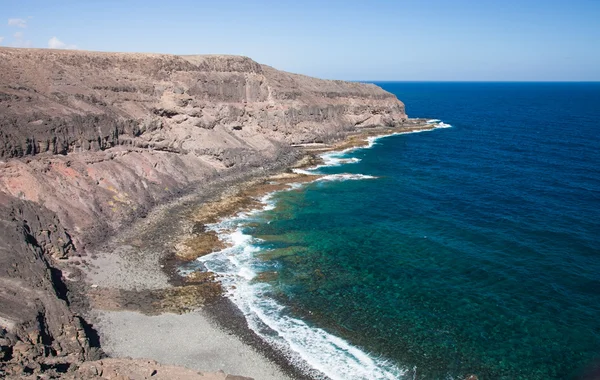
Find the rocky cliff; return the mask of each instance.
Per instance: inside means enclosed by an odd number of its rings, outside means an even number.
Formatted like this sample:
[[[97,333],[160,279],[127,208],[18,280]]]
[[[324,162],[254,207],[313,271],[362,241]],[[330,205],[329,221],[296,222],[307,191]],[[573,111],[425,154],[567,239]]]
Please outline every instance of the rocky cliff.
[[[67,257],[74,249],[70,236],[64,229],[53,212],[32,202],[15,199],[0,192],[0,377],[8,372],[9,374],[26,375],[41,371],[50,371],[59,373],[69,368],[70,363],[99,358],[99,354],[93,333],[82,318],[73,313],[69,307],[70,301],[61,270],[52,262],[55,257]]]
[[[125,54],[1,48],[0,53],[0,170],[0,190],[15,197],[39,203],[54,211],[67,228],[75,232],[75,246],[82,244],[81,232],[115,228],[124,217],[139,212],[166,195],[175,193],[195,182],[247,167],[256,167],[288,154],[290,144],[326,141],[336,138],[349,130],[379,125],[392,125],[405,119],[404,105],[393,95],[374,85],[323,80],[282,72],[243,57],[231,56],[181,56],[146,54]]]
[[[2,219],[0,247],[0,363],[41,363],[58,368],[97,356],[84,321],[73,312],[61,270],[64,261],[85,251],[85,246],[103,239],[132,218],[146,213],[153,205],[189,190],[197,183],[269,165],[290,163],[298,154],[292,145],[336,140],[357,129],[385,125],[398,125],[406,120],[404,105],[393,95],[374,85],[323,80],[282,72],[241,56],[182,56],[0,48],[0,204]]]

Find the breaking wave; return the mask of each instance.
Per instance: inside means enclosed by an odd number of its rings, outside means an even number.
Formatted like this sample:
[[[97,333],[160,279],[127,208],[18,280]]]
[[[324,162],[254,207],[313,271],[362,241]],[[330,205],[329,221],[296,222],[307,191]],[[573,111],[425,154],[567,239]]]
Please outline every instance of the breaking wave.
[[[385,359],[370,354],[352,345],[345,340],[293,316],[289,309],[276,301],[272,295],[273,289],[269,284],[255,280],[258,273],[278,270],[270,267],[258,257],[260,239],[244,233],[244,226],[250,222],[267,222],[262,216],[262,212],[275,208],[274,192],[261,197],[262,208],[247,212],[242,212],[235,216],[207,226],[207,228],[216,232],[221,240],[228,243],[229,247],[222,250],[199,258],[207,270],[218,274],[227,296],[244,314],[250,328],[285,355],[296,367],[312,377],[335,380],[356,379],[399,379],[412,370],[398,367]],[[297,173],[317,176],[314,182],[377,179],[372,175],[343,173],[324,175],[317,170],[327,166],[336,166],[360,162],[360,159],[344,157],[348,152],[366,147],[357,147],[338,152],[322,153],[323,164],[307,169],[293,169]],[[415,132],[403,132],[383,136],[369,137],[367,148],[372,147],[379,139],[394,135]],[[442,128],[448,125],[438,120],[431,120],[437,123],[436,127]],[[294,183],[289,188],[297,188],[306,184]]]
[[[376,179],[377,177],[369,175],[357,174],[341,173],[343,174],[333,174],[324,176],[317,179],[316,181],[338,181],[353,180],[372,179]]]
[[[261,210],[241,214],[206,227],[217,232],[220,238],[232,246],[221,251],[199,258],[207,269],[219,275],[226,292],[226,296],[231,299],[246,317],[249,327],[283,354],[298,368],[305,373],[317,378],[338,380],[347,379],[399,379],[407,372],[384,359],[369,354],[352,345],[345,340],[292,316],[288,308],[277,302],[271,295],[272,291],[270,284],[253,281],[259,272],[275,268],[264,268],[265,264],[256,256],[260,249],[256,245],[260,240],[244,233],[243,229],[245,224],[252,220],[258,220],[261,211],[274,207],[273,200],[263,198],[265,207]]]

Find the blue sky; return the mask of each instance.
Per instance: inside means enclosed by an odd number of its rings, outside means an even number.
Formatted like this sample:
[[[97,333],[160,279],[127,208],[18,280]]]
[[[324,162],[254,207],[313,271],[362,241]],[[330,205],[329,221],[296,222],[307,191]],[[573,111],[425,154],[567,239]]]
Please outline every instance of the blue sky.
[[[88,50],[188,54],[224,53],[245,55],[280,69],[324,78],[354,80],[479,80],[518,81],[557,80],[600,81],[600,0],[455,0],[285,1],[208,1],[102,0],[54,1],[0,0],[0,46],[75,48]]]

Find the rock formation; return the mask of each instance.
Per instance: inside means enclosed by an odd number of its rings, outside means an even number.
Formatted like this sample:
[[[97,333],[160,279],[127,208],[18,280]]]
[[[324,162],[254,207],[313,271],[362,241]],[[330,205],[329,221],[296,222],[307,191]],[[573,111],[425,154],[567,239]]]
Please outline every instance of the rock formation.
[[[132,218],[144,215],[150,207],[192,189],[197,183],[271,165],[284,165],[298,157],[292,145],[335,140],[358,128],[400,124],[406,120],[404,105],[393,95],[374,85],[317,79],[279,71],[245,57],[229,56],[187,56],[0,48],[0,206],[2,226],[0,236],[0,372],[19,366],[24,374],[50,369],[58,373],[81,361],[97,359],[99,354],[84,320],[71,309],[72,299],[63,274],[73,269],[64,263],[71,257],[84,254],[86,245],[97,243]]]
[[[0,193],[0,284],[0,359],[6,366],[0,365],[0,376],[4,371],[17,375],[25,375],[40,371],[54,370],[59,372],[69,367],[71,363],[98,358],[98,351],[93,341],[94,337],[87,327],[86,322],[70,310],[69,305],[68,291],[63,280],[62,272],[52,263],[56,260],[68,256],[74,248],[70,236],[61,225],[56,215],[51,211],[33,202],[15,199]]]

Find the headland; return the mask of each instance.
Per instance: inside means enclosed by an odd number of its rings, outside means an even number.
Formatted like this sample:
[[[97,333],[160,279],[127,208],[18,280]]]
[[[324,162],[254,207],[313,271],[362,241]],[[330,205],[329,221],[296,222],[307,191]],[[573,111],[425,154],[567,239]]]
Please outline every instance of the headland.
[[[189,379],[236,378],[223,372],[263,379],[301,378],[305,376],[245,326],[243,316],[223,297],[220,282],[212,274],[192,269],[195,258],[224,246],[204,225],[255,206],[259,196],[314,177],[288,170],[318,164],[318,153],[364,144],[366,137],[431,128],[424,120],[408,119],[403,104],[393,95],[371,84],[323,80],[279,71],[241,56],[185,56],[0,48],[0,205],[2,209],[0,293],[0,370],[6,377],[25,378],[38,376],[104,378],[109,373],[132,375],[186,370],[171,365],[190,368]]]

